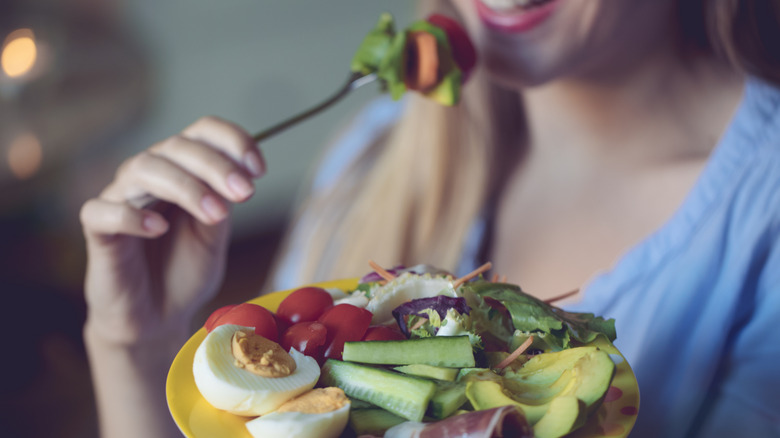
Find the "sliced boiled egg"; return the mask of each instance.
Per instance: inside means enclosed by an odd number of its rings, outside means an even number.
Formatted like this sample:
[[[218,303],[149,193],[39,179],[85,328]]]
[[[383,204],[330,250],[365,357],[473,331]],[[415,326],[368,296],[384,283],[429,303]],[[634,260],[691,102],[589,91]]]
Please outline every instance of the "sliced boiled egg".
[[[278,344],[254,334],[254,328],[231,325],[223,325],[215,328],[206,337],[196,351],[193,362],[193,374],[196,385],[203,397],[214,407],[239,415],[250,416],[263,415],[273,411],[287,401],[313,388],[319,378],[320,370],[316,360],[293,349],[288,353],[284,352]]]
[[[285,403],[275,411],[257,418],[246,423],[247,429],[254,438],[276,437],[297,438],[336,438],[342,433],[346,426],[349,416],[350,402],[341,388],[331,387],[313,389]]]
[[[446,276],[426,274],[421,275],[405,272],[386,284],[378,286],[371,290],[371,297],[365,308],[373,313],[372,324],[380,325],[394,322],[392,311],[401,304],[414,299],[425,298],[441,295],[456,297],[457,293],[452,286],[452,279]]]

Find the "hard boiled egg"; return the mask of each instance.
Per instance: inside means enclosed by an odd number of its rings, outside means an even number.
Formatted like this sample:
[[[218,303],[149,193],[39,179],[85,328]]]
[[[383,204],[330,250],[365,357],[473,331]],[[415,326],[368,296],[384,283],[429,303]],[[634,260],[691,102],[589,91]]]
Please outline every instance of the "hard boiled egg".
[[[452,278],[427,274],[418,275],[409,272],[405,272],[386,284],[375,288],[371,290],[371,298],[365,308],[373,313],[371,324],[380,325],[394,322],[392,311],[401,304],[414,299],[433,297],[439,295],[454,297],[458,296],[456,292],[452,287]]]
[[[330,387],[313,389],[285,403],[275,411],[250,421],[246,423],[247,429],[253,437],[258,438],[277,437],[296,438],[336,438],[342,433],[346,426],[349,416],[350,402],[341,388]]]
[[[196,351],[193,363],[193,374],[196,385],[204,398],[214,407],[239,415],[250,416],[263,415],[273,411],[288,400],[313,388],[319,378],[320,370],[316,360],[301,353],[294,349],[290,350],[289,355],[294,362],[295,366],[291,374],[280,377],[264,377],[249,371],[233,354],[233,339],[237,332],[253,333],[255,329],[234,325],[223,325],[213,329],[206,337]],[[270,366],[274,367],[274,360],[272,356]]]

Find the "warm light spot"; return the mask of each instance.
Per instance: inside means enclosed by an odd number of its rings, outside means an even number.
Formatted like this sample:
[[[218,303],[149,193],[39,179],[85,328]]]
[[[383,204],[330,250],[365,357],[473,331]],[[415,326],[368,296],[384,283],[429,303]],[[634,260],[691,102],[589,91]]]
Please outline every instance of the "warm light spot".
[[[40,142],[35,135],[29,133],[22,134],[15,138],[10,145],[7,156],[10,169],[15,176],[20,179],[27,179],[36,173],[39,169],[41,165],[43,152]]]
[[[7,76],[12,77],[19,77],[29,72],[33,67],[36,61],[37,55],[37,50],[34,33],[29,29],[19,29],[10,33],[6,38],[4,43],[0,60],[0,65]]]

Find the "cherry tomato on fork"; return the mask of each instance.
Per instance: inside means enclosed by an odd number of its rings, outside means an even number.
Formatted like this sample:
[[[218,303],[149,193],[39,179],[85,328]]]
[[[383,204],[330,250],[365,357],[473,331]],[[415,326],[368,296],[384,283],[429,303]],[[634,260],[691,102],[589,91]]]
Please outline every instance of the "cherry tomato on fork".
[[[292,324],[310,321],[316,321],[329,307],[333,306],[333,300],[330,294],[322,288],[314,287],[304,287],[294,291],[281,302],[276,313],[279,318],[287,321]]]
[[[454,60],[463,73],[463,83],[467,80],[475,66],[477,62],[477,53],[470,38],[459,22],[453,19],[444,15],[438,14],[432,14],[427,19],[428,22],[440,28],[447,34]]]

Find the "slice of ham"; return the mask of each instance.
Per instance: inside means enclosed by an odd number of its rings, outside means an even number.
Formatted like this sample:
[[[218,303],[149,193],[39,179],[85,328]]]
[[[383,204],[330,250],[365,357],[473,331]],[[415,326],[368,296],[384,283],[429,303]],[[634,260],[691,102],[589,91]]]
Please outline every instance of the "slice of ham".
[[[383,438],[513,438],[533,437],[533,430],[528,424],[523,413],[513,406],[503,406],[496,408],[466,413],[458,415],[436,422],[429,423],[411,422],[406,422],[388,429]]]

